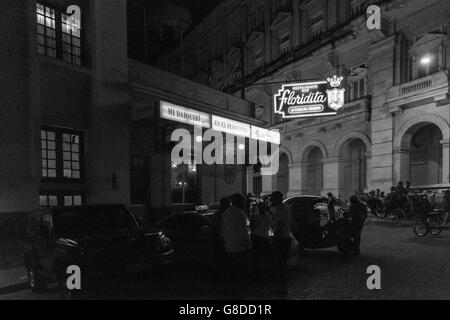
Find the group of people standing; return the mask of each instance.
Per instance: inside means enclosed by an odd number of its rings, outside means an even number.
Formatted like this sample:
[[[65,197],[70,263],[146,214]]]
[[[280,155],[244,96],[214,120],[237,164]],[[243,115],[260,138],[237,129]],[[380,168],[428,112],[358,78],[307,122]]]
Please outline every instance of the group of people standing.
[[[289,208],[283,204],[283,193],[276,191],[270,195],[270,205],[259,202],[255,209],[249,212],[246,200],[241,194],[235,194],[228,198],[221,198],[220,203],[220,209],[215,213],[219,244],[224,257],[225,275],[229,281],[228,284],[238,291],[237,285],[254,276],[259,278],[274,279],[278,285],[278,290],[285,290],[287,270],[286,265],[291,243],[291,214]]]
[[[360,248],[361,238],[362,231],[367,214],[367,208],[364,203],[361,202],[359,196],[355,194],[349,197],[349,205],[348,209],[344,214],[346,218],[351,218],[351,233],[354,243],[354,254],[359,256],[360,252]],[[336,216],[336,208],[338,201],[332,193],[328,193],[327,203],[328,213],[329,218],[328,219],[329,223],[334,223]]]

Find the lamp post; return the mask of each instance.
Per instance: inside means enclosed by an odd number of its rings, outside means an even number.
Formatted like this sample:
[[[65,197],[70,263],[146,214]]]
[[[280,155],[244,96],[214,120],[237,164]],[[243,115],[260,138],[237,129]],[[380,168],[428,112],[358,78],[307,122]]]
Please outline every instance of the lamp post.
[[[424,55],[426,56],[421,57],[420,62],[420,64],[425,65],[430,65],[430,64],[433,60],[433,56],[429,55]],[[447,78],[449,78],[449,74],[447,69],[445,69],[438,63],[437,65],[440,70],[444,72],[447,76]]]
[[[449,86],[450,80],[450,76],[448,70],[449,69],[444,69],[438,62],[437,64],[439,69],[444,72],[447,77],[447,83],[448,91],[446,95],[446,100],[448,100],[450,96],[450,84]],[[425,65],[430,65],[430,64],[433,60],[434,57],[430,55],[424,55],[420,60],[420,64]]]

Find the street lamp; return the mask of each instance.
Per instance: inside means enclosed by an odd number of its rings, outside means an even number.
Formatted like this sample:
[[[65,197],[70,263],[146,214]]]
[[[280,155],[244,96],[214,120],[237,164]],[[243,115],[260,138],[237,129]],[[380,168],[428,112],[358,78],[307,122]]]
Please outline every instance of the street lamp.
[[[450,76],[447,69],[442,68],[442,67],[438,62],[437,64],[440,70],[444,72],[447,77],[447,81],[448,91],[446,95],[446,99],[444,100],[448,101],[450,97],[450,88],[449,84],[450,80]],[[431,55],[425,55],[420,59],[420,63],[423,65],[428,65],[432,62],[433,58]]]
[[[420,58],[420,64],[424,65],[428,65],[433,61],[433,57],[430,55],[426,55]],[[449,79],[449,75],[448,70],[444,69],[439,63],[437,64],[440,70],[444,72],[447,76]]]

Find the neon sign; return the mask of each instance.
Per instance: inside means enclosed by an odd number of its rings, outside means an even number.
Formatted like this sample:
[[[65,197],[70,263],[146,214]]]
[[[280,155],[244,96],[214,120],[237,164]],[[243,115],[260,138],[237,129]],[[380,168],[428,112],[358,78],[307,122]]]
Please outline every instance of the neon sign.
[[[283,118],[294,118],[320,116],[336,115],[338,110],[344,106],[344,95],[345,89],[340,87],[343,77],[337,77],[336,75],[331,78],[327,78],[327,81],[307,82],[303,83],[285,84],[274,96],[274,103],[275,113],[281,114]]]

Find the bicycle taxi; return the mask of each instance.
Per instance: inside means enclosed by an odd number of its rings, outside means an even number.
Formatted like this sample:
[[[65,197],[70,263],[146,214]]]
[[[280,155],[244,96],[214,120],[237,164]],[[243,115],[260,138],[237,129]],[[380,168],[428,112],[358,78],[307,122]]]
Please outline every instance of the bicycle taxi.
[[[450,190],[445,190],[442,192],[433,192],[429,190],[429,191],[419,195],[419,205],[415,215],[412,228],[417,237],[423,237],[429,234],[436,236],[440,234],[444,230],[448,230],[447,218],[448,218],[450,206]]]

